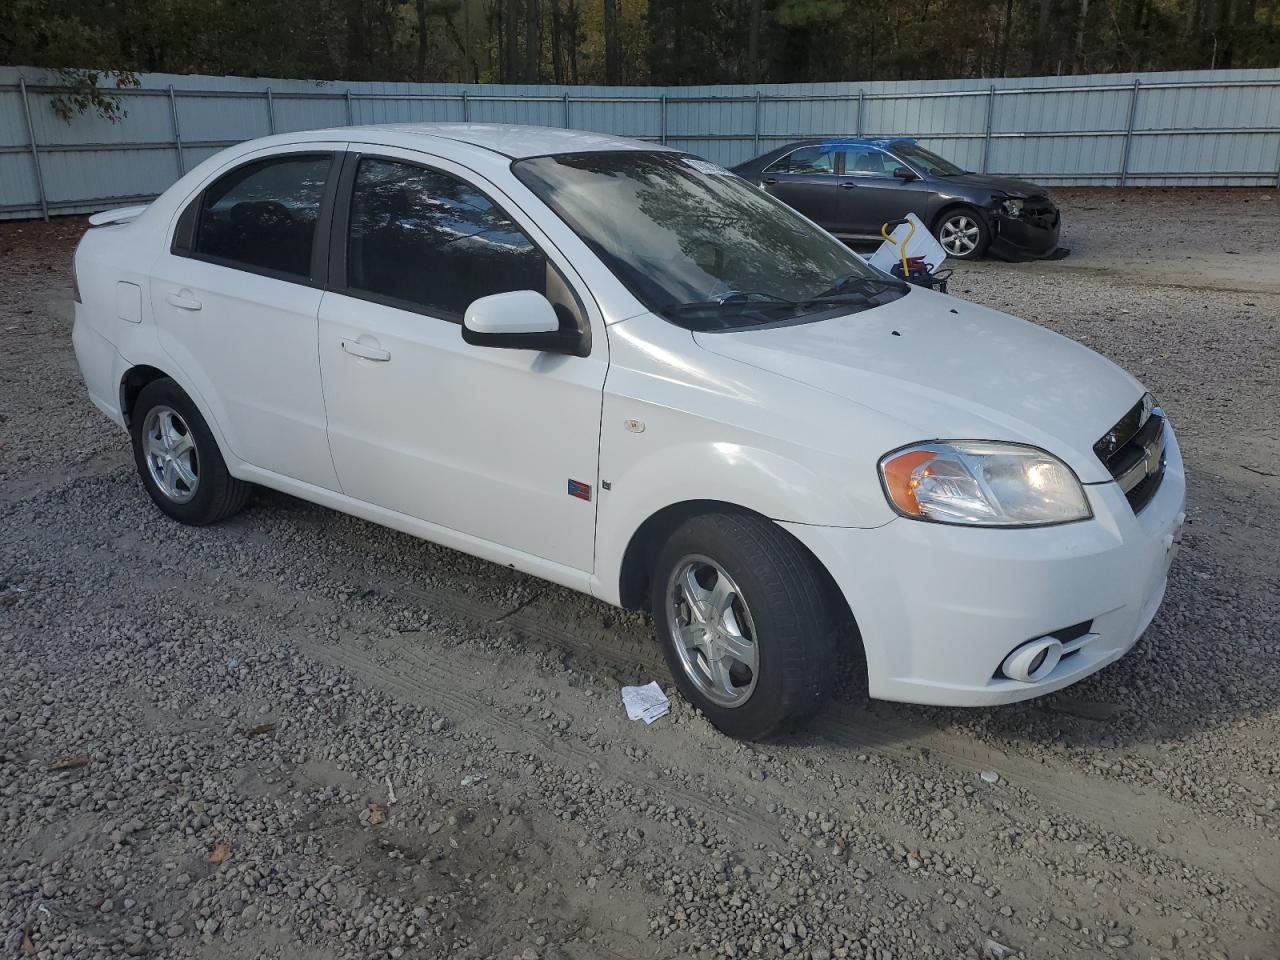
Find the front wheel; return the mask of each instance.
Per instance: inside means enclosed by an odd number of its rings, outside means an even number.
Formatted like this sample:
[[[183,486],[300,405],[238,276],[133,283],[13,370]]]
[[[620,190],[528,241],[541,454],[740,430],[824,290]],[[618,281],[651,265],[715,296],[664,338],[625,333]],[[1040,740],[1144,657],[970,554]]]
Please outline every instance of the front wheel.
[[[744,739],[760,739],[799,723],[824,705],[831,689],[839,619],[830,589],[812,557],[787,532],[769,520],[745,514],[726,513],[697,516],[673,533],[659,554],[654,577],[652,601],[655,625],[670,670],[681,693],[725,734]]]
[[[990,242],[990,230],[981,214],[967,207],[946,212],[939,220],[936,229],[937,239],[949,257],[962,260],[971,260],[980,258],[985,252]]]

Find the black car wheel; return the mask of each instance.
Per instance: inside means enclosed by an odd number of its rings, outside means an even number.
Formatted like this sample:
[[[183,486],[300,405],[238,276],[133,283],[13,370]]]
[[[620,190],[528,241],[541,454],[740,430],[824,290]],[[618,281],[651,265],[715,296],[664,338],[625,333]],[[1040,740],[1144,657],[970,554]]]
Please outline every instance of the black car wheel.
[[[195,405],[173,380],[166,378],[149,383],[139,395],[132,412],[131,431],[136,465],[146,490],[161,511],[182,523],[199,526],[217,522],[238,512],[247,501],[253,485],[230,476],[212,433]]]
[[[655,625],[669,668],[682,694],[725,734],[753,741],[794,726],[820,708],[827,698],[833,676],[839,617],[817,564],[789,534],[770,520],[743,514],[725,513],[696,516],[673,533],[657,557],[652,598]]]
[[[962,260],[977,259],[985,253],[990,241],[990,231],[985,220],[981,214],[970,208],[957,208],[946,212],[938,221],[935,230],[935,235],[949,257]]]

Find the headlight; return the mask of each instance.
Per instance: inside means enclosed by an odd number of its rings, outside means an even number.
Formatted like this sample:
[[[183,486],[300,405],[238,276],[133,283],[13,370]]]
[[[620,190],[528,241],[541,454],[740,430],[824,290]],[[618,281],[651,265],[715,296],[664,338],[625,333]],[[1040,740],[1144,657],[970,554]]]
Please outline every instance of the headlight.
[[[1003,200],[1001,205],[1005,214],[1014,217],[1020,217],[1023,209],[1023,200],[1015,198],[1008,198]]]
[[[898,513],[911,518],[949,524],[984,526],[1026,526],[1064,523],[1092,517],[1083,489],[1073,471],[1057,458],[1039,448],[1009,443],[981,441],[954,441],[918,444],[892,452],[881,459],[879,467],[886,498]]]

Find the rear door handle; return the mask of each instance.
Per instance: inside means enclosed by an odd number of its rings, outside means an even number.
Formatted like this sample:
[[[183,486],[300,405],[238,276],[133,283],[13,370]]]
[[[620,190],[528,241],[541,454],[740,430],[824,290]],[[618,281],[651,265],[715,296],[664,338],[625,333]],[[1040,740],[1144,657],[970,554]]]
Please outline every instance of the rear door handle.
[[[854,189],[858,186],[855,182],[849,181],[844,181],[839,184],[840,188],[845,189]]]
[[[183,294],[189,294],[189,290],[179,294],[170,294],[166,296],[166,302],[176,308],[189,311],[199,311],[202,307],[202,303],[193,297]]]
[[[349,354],[365,359],[382,362],[389,361],[390,355],[388,350],[349,338],[342,338],[341,343],[342,349]]]
[[[764,178],[763,183],[768,185],[777,184],[777,178],[771,177],[769,178]]]

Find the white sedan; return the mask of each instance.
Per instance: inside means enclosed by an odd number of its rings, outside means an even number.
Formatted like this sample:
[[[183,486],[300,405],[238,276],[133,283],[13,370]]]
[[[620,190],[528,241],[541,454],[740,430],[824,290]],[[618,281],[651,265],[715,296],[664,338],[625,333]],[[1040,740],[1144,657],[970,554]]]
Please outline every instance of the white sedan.
[[[501,563],[629,608],[649,608],[678,688],[721,729],[755,739],[794,725],[824,704],[841,655],[863,661],[871,697],[934,704],[995,705],[1059,690],[1119,658],[1138,640],[1159,606],[1183,517],[1185,480],[1178,446],[1163,414],[1133,377],[1084,347],[1027,322],[901,282],[877,271],[811,222],[726,170],[677,150],[586,132],[515,126],[430,124],[316,130],[246,142],[213,155],[148,206],[97,214],[76,253],[75,349],[92,402],[131,434],[140,479],[161,512],[180,522],[205,525],[236,513],[260,484]]]

